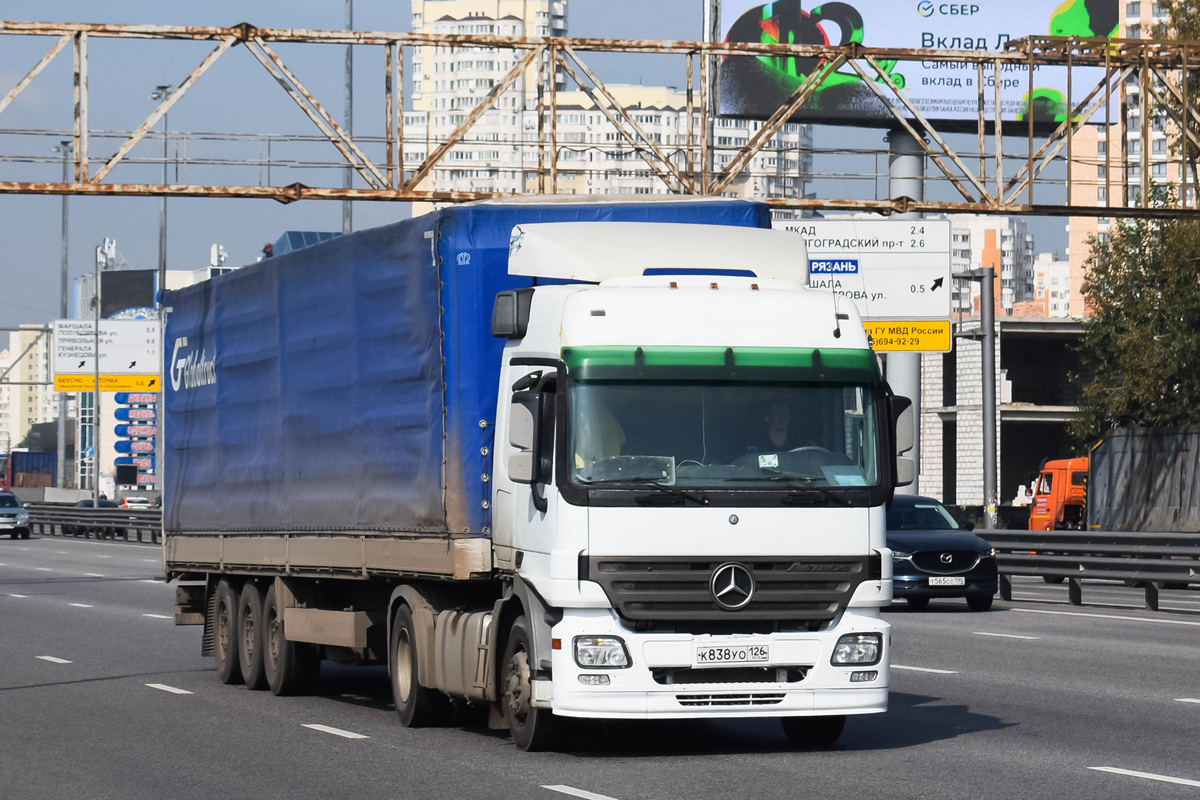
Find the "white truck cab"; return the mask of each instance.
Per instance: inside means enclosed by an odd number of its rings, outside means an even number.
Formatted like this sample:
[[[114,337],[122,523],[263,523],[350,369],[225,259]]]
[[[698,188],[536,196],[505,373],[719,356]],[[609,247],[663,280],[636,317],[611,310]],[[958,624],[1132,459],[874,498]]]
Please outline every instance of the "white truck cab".
[[[588,222],[527,225],[513,229],[509,272],[538,278],[535,288],[502,292],[496,299],[492,333],[506,339],[500,376],[492,483],[493,563],[520,598],[524,616],[513,630],[501,664],[502,704],[518,745],[533,749],[543,744],[553,715],[594,718],[780,717],[791,739],[810,743],[836,740],[847,715],[883,712],[887,707],[889,628],[879,610],[891,601],[891,558],[885,542],[884,509],[896,486],[911,482],[912,409],[885,386],[854,304],[808,288],[807,259],[799,238],[779,231],[704,225]]]

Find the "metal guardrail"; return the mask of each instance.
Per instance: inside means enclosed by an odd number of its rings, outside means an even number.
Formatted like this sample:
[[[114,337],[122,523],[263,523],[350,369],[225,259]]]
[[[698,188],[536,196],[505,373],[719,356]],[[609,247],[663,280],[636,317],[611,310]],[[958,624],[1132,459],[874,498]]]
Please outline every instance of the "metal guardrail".
[[[1012,600],[1011,576],[1041,576],[1052,581],[1067,579],[1069,603],[1082,606],[1082,582],[1086,579],[1120,580],[1145,589],[1145,608],[1158,611],[1160,588],[1181,589],[1200,588],[1200,534],[1097,531],[1081,531],[978,530],[977,534],[995,547],[1000,575],[1000,593],[1005,600]]]
[[[30,530],[41,535],[60,535],[88,538],[121,540],[161,544],[162,513],[160,509],[83,508],[53,504],[31,504],[27,506],[30,516]]]

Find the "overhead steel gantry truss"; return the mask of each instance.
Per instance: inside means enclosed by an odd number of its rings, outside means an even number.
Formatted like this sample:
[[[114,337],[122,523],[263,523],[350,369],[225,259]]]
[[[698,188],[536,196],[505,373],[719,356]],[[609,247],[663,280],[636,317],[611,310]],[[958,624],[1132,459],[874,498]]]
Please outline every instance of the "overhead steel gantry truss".
[[[1143,120],[1156,113],[1169,117],[1181,137],[1184,164],[1200,153],[1197,125],[1182,125],[1184,119],[1200,124],[1200,109],[1178,77],[1200,63],[1200,43],[1034,37],[1009,42],[1004,51],[900,49],[847,46],[780,45],[582,38],[526,38],[480,35],[437,35],[394,32],[258,28],[246,23],[230,27],[83,24],[0,21],[0,35],[57,37],[51,48],[0,101],[0,113],[68,46],[74,51],[73,181],[65,182],[0,181],[0,193],[270,198],[285,203],[306,199],[460,202],[506,196],[501,192],[435,191],[422,187],[443,158],[529,69],[537,74],[537,190],[554,193],[558,183],[557,74],[569,76],[671,193],[717,196],[727,189],[833,71],[848,69],[858,75],[894,117],[894,127],[911,132],[935,167],[961,197],[949,201],[796,197],[765,199],[770,205],[783,208],[861,210],[883,213],[918,212],[1097,216],[1200,217],[1195,205],[1169,209],[1037,202],[1034,185],[1055,160],[1072,162],[1074,138],[1085,124],[1114,123],[1122,118],[1124,87],[1132,76],[1138,82]],[[367,185],[359,188],[304,185],[172,185],[112,182],[111,172],[226,51],[241,45],[280,85]],[[216,46],[112,154],[95,155],[89,148],[88,47],[93,38],[215,41]],[[406,171],[398,143],[404,142],[404,47],[506,48],[519,53],[512,68],[442,141],[432,142],[422,163]],[[270,45],[281,42],[376,46],[384,50],[385,163],[376,164],[306,88]],[[713,166],[709,123],[714,117],[710,87],[715,61],[722,56],[790,56],[820,59],[817,67],[720,170]],[[654,140],[587,65],[580,54],[596,52],[678,54],[686,59],[687,142],[666,149]],[[974,65],[978,86],[977,155],[965,156],[954,150],[943,133],[914,106],[881,63],[925,61]],[[1024,72],[1032,90],[1034,70],[1042,66],[1103,68],[1102,80],[1076,88],[1068,77],[1066,104],[1074,112],[1049,135],[1035,131],[1033,121],[1005,124],[999,115],[1002,80]],[[1113,174],[1135,163],[1111,145],[1104,154],[1106,196],[1125,202],[1124,179]],[[1004,169],[1017,155],[1003,153],[1004,136],[1027,139],[1021,165],[1010,177]],[[1149,196],[1149,147],[1140,150],[1141,197]],[[994,104],[985,114],[985,78],[995,85]],[[1064,181],[1070,198],[1074,170],[1068,169]],[[1199,194],[1191,171],[1192,204]]]

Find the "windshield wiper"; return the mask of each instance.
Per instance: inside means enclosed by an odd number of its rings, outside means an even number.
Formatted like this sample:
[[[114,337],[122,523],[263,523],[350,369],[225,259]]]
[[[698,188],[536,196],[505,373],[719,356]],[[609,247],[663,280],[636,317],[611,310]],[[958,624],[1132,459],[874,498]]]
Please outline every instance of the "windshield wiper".
[[[668,496],[681,498],[681,504],[691,501],[699,505],[708,505],[708,499],[704,494],[670,487],[649,478],[628,478],[624,482],[634,483],[652,488]],[[652,496],[644,496],[636,499],[638,503],[650,504]]]
[[[730,481],[758,481],[781,482],[793,487],[802,488],[808,492],[818,494],[826,498],[848,507],[854,505],[851,501],[823,486],[816,484],[817,478],[804,476],[792,476],[780,474],[755,477],[747,476],[732,477],[725,480]],[[803,495],[793,494],[784,496],[781,501],[786,504],[795,504]]]

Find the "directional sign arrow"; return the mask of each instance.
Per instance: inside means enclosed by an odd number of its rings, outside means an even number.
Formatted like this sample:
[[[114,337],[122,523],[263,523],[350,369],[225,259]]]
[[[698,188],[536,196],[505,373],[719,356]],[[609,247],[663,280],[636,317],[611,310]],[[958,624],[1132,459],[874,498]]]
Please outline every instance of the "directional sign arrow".
[[[931,291],[935,291],[943,286],[944,279],[940,277],[935,279],[931,285]]]

